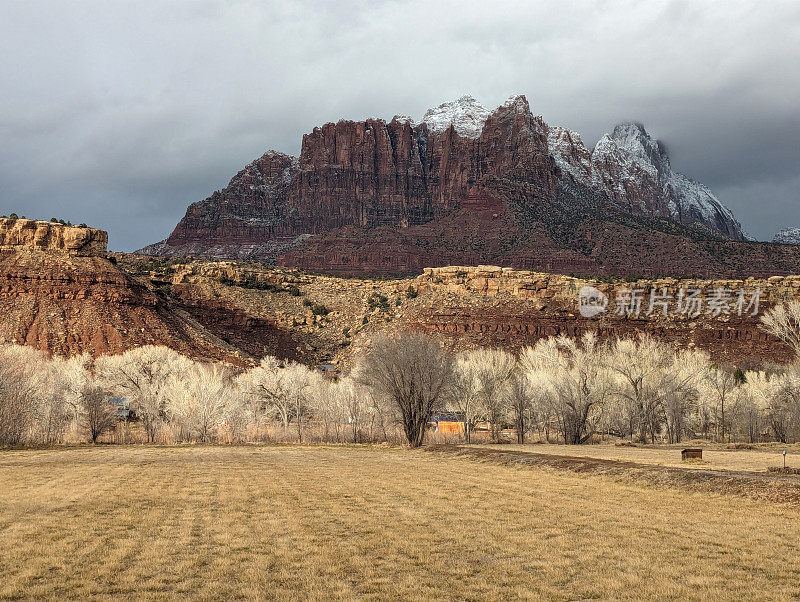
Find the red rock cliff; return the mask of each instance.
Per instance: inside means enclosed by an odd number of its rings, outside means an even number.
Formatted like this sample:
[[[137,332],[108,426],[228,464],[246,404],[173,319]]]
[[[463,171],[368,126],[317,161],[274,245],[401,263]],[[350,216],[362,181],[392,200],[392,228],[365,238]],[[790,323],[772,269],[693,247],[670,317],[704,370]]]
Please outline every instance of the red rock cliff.
[[[395,118],[389,123],[374,118],[362,122],[342,121],[318,127],[304,137],[299,160],[271,151],[252,163],[233,178],[227,188],[192,206],[167,241],[165,252],[230,255],[250,254],[256,245],[266,253],[302,234],[318,234],[349,225],[366,228],[385,226],[400,228],[423,224],[459,208],[469,191],[485,177],[513,177],[533,182],[536,195],[553,201],[557,197],[558,173],[548,149],[546,127],[539,117],[532,116],[526,99],[520,96],[495,111],[486,121],[479,138],[460,136],[453,125],[440,132],[431,132],[426,124],[414,125],[408,120]]]
[[[541,269],[566,273],[727,277],[800,273],[800,251],[744,241],[739,223],[707,188],[672,170],[664,148],[637,124],[621,124],[589,153],[576,133],[550,126],[531,113],[526,97],[517,95],[491,113],[467,97],[431,110],[420,125],[403,118],[331,122],[304,135],[299,159],[270,151],[237,174],[226,188],[192,205],[168,239],[142,251],[157,255],[264,260],[315,271],[356,274],[411,274],[425,267],[461,263],[492,263],[522,269]]]
[[[128,275],[106,258],[107,232],[98,229],[73,227],[41,221],[18,219],[1,219],[0,227],[0,342],[13,342],[29,345],[51,353],[66,355],[88,353],[95,355],[120,352],[145,344],[166,345],[191,356],[240,362],[247,356],[216,337],[195,320],[174,309],[166,298],[142,282]]]

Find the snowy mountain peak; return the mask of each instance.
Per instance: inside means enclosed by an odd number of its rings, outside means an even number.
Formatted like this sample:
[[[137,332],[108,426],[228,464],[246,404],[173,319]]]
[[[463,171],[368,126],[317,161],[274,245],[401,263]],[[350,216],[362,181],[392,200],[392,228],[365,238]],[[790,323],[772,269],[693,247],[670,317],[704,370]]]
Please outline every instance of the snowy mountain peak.
[[[549,126],[547,130],[548,136],[548,149],[561,171],[570,175],[579,183],[588,186],[592,185],[591,164],[591,155],[585,146],[579,134],[561,126]]]
[[[800,245],[800,228],[794,227],[791,227],[780,230],[773,238],[773,242],[778,243],[787,244]]]
[[[643,140],[651,138],[641,122],[623,122],[616,125],[613,130],[611,136],[615,139],[621,139],[630,138]]]
[[[661,142],[651,137],[647,132],[642,124],[637,122],[619,123],[613,130],[611,137],[617,144],[621,148],[640,160],[648,163],[661,173],[670,172],[670,165],[666,150]]]
[[[740,239],[744,236],[739,223],[728,208],[724,206],[706,186],[672,170],[666,149],[662,143],[650,136],[640,123],[630,122],[617,125],[610,135],[606,134],[597,143],[591,157],[593,182],[607,193],[614,203],[623,208],[633,207],[648,213],[652,208],[647,204],[657,197],[664,198],[669,216],[683,223],[702,223],[732,238]]]
[[[526,95],[510,95],[500,108],[511,109],[518,113],[530,113],[530,106],[525,96]]]
[[[459,136],[475,139],[480,137],[484,125],[491,113],[474,98],[468,95],[464,95],[459,99],[442,104],[437,107],[429,109],[425,114],[422,120],[432,132],[439,133],[444,132],[452,125]]]

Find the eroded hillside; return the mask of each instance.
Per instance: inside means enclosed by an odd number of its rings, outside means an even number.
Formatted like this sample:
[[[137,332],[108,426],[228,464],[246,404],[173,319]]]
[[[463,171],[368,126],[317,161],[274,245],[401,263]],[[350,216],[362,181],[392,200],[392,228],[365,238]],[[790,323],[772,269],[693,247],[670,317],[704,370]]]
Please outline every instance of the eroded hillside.
[[[217,336],[257,357],[261,352],[289,356],[312,363],[346,363],[354,350],[367,345],[376,334],[408,329],[438,333],[452,340],[456,346],[496,345],[516,349],[551,335],[577,336],[588,331],[598,331],[604,338],[647,332],[682,346],[704,348],[720,361],[746,365],[783,360],[787,353],[780,343],[761,330],[758,315],[776,302],[800,297],[800,277],[735,280],[690,280],[666,279],[627,281],[620,279],[597,280],[487,266],[429,268],[415,278],[379,280],[334,277],[244,263],[168,260],[124,255],[119,264],[160,289],[178,309],[187,313]],[[581,316],[578,305],[579,291],[586,286],[593,286],[608,297],[607,310],[594,317]],[[271,342],[259,336],[260,324],[271,324],[284,335]],[[679,296],[691,294],[698,298],[689,312],[678,312]],[[654,289],[656,300],[653,309],[648,305]],[[226,319],[230,315],[241,316],[237,322]],[[633,301],[621,305],[628,294]]]
[[[107,233],[101,230],[26,219],[0,219],[0,340],[22,343],[53,353],[68,355],[87,353],[94,355],[116,353],[144,344],[163,344],[192,356],[241,363],[249,361],[249,357],[206,330],[188,314],[175,307],[165,296],[119,269],[106,255]]]

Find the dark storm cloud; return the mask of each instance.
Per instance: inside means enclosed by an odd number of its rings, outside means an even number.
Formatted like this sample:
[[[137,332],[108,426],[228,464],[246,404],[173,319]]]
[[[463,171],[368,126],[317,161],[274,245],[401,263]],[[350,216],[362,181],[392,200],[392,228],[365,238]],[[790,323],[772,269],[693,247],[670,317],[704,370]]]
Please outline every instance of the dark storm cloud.
[[[674,167],[710,186],[756,237],[767,238],[784,225],[800,225],[798,209],[800,113],[796,100],[800,91],[800,2],[505,2],[498,4],[436,2],[53,2],[0,0],[0,212],[85,221],[109,229],[112,248],[131,250],[166,236],[189,204],[224,186],[236,171],[269,148],[297,154],[302,134],[325,121],[402,113],[419,118],[428,107],[469,92],[491,108],[513,93],[526,93],[533,109],[549,121],[579,131],[589,145],[621,120],[638,120],[669,147]]]

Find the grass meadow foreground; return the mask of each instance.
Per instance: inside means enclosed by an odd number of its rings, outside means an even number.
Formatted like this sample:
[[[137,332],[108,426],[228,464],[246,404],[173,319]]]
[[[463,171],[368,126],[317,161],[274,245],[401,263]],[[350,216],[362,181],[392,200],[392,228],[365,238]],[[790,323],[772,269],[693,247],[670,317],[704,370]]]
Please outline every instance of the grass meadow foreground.
[[[377,598],[430,599],[543,598],[558,599],[617,598],[735,598],[784,599],[800,596],[800,510],[797,506],[619,482],[600,476],[565,473],[546,468],[505,466],[442,454],[377,447],[307,447],[105,446],[0,452],[0,597],[193,598]]]

